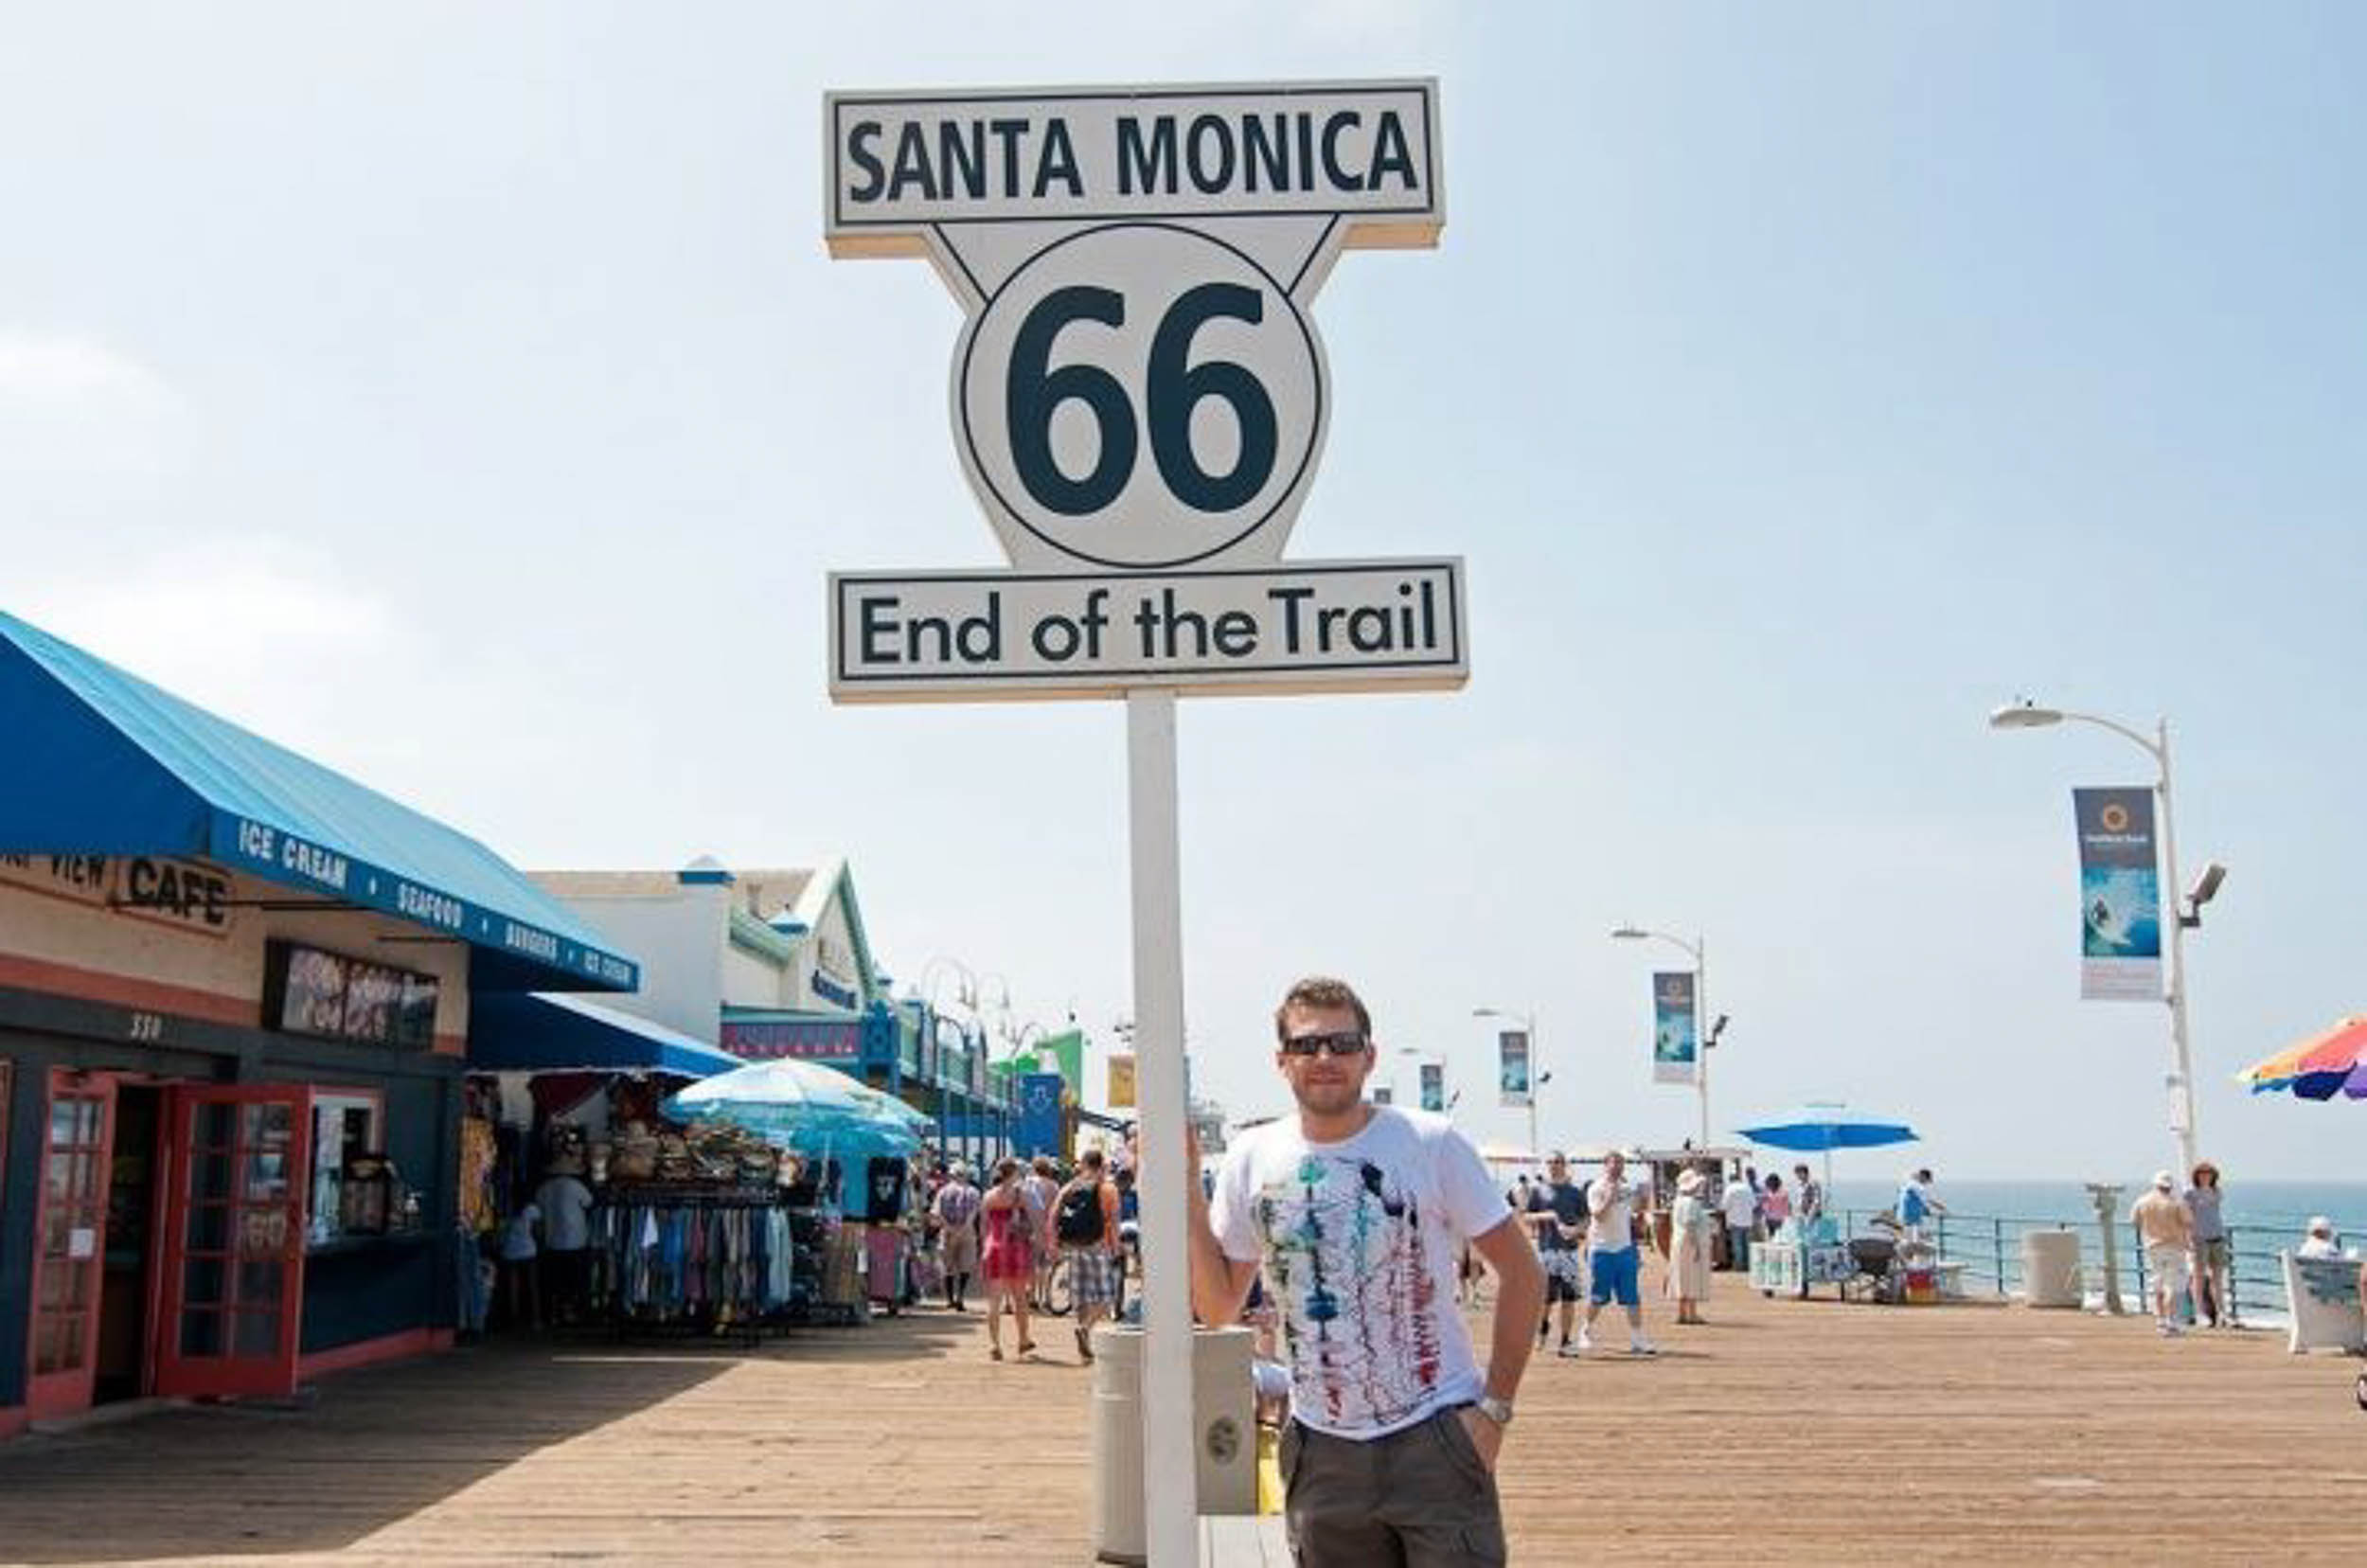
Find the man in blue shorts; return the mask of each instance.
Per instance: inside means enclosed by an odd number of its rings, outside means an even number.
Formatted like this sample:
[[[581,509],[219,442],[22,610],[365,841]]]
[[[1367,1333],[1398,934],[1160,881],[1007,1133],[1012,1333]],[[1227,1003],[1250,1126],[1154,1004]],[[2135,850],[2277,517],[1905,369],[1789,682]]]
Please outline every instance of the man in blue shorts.
[[[1629,1353],[1639,1356],[1654,1356],[1658,1347],[1643,1333],[1638,1274],[1639,1257],[1633,1236],[1635,1190],[1624,1182],[1624,1157],[1614,1150],[1606,1156],[1602,1174],[1587,1187],[1587,1205],[1590,1221],[1587,1239],[1590,1284],[1585,1320],[1577,1340],[1580,1351],[1593,1348],[1593,1327],[1602,1307],[1615,1298],[1624,1309],[1630,1327]]]

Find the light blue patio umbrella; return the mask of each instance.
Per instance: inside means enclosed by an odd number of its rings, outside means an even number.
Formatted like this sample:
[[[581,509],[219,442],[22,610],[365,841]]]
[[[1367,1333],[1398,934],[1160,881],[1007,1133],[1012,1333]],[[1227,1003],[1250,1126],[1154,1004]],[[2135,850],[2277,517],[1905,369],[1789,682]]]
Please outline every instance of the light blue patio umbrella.
[[[1841,1102],[1808,1102],[1792,1111],[1737,1130],[1738,1134],[1755,1144],[1797,1151],[1822,1151],[1824,1156],[1825,1187],[1829,1196],[1831,1188],[1831,1155],[1835,1149],[1873,1148],[1918,1141],[1918,1134],[1903,1121],[1854,1110]]]
[[[757,1132],[798,1152],[811,1155],[828,1144],[841,1154],[850,1151],[908,1153],[917,1149],[931,1119],[924,1114],[832,1068],[793,1058],[747,1064],[686,1087],[665,1102],[667,1113],[682,1119],[702,1118],[728,1121]]]

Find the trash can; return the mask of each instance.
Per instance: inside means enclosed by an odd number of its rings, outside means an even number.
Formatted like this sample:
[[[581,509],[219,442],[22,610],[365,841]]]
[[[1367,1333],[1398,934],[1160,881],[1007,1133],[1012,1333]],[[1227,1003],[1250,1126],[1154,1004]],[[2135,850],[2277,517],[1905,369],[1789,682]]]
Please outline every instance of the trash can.
[[[2084,1305],[2080,1238],[2077,1233],[2067,1229],[2048,1230],[2032,1229],[2022,1236],[2022,1274],[2024,1304],[2031,1308],[2079,1309]]]
[[[1092,1415],[1094,1548],[1098,1561],[1142,1565],[1148,1558],[1143,1501],[1142,1364],[1147,1335],[1137,1327],[1097,1325],[1092,1338],[1095,1359]],[[1198,1511],[1202,1514],[1255,1514],[1257,1510],[1257,1445],[1251,1362],[1254,1335],[1246,1328],[1197,1329],[1192,1340]]]

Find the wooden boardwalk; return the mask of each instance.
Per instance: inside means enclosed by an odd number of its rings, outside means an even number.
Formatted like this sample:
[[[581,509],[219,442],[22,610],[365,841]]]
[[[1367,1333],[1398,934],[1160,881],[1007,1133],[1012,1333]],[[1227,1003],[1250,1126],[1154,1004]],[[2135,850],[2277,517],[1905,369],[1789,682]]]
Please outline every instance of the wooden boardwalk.
[[[1040,1565],[1087,1561],[1086,1381],[1063,1324],[1042,1335],[1050,1364],[989,1364],[976,1319],[929,1312],[850,1330],[809,1330],[753,1353],[699,1346],[489,1346],[328,1380],[304,1410],[183,1410],[0,1446],[0,1561],[461,1565],[548,1562]],[[1650,1363],[1615,1357],[1534,1364],[1501,1473],[1516,1561],[1539,1564],[1753,1561],[2352,1562],[2366,1559],[2367,1421],[2351,1400],[2356,1362],[2289,1357],[2265,1333],[2158,1340],[2146,1323],[1992,1306],[1897,1309],[1763,1300],[1720,1275],[1708,1327],[1655,1327],[1666,1353]]]

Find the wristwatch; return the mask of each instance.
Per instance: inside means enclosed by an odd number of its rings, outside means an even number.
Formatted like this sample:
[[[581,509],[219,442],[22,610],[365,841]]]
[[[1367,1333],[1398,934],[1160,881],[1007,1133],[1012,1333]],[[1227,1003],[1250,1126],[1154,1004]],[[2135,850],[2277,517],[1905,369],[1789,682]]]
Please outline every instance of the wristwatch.
[[[1484,1394],[1475,1403],[1475,1407],[1481,1415],[1501,1427],[1508,1427],[1514,1418],[1514,1408],[1512,1402]]]

